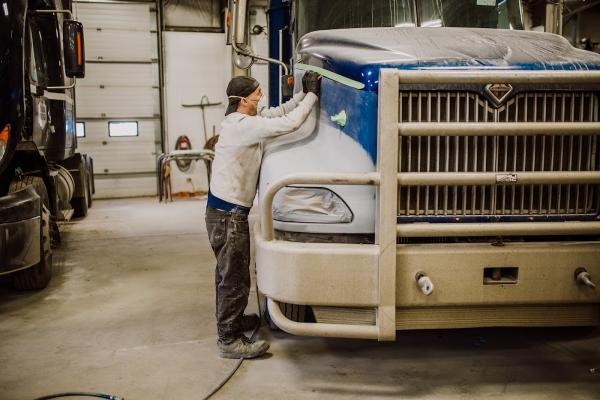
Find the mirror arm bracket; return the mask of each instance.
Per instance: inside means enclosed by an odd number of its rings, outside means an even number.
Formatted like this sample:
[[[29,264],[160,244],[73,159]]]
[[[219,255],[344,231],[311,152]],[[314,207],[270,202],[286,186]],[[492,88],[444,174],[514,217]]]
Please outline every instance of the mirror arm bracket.
[[[289,75],[289,70],[286,64],[279,60],[274,59],[266,57],[259,56],[251,53],[246,52],[238,47],[234,40],[233,42],[232,40],[232,45],[235,51],[239,54],[256,59],[280,65],[283,69],[284,71],[284,75]]]
[[[35,10],[32,12],[39,14],[68,14],[71,20],[72,18],[73,20],[73,15],[71,11],[69,10],[63,10],[54,9],[50,10]]]
[[[237,44],[237,31],[238,25],[237,21],[238,15],[238,8],[237,3],[234,7],[233,28],[232,39],[231,43],[236,53],[249,57],[260,60],[280,65],[284,71],[284,75],[289,75],[289,70],[286,64],[279,60],[267,57],[258,56],[252,53],[247,52],[239,48]]]
[[[72,78],[73,80],[72,84],[64,86],[49,86],[44,89],[48,90],[65,90],[74,88],[76,85],[76,78]]]

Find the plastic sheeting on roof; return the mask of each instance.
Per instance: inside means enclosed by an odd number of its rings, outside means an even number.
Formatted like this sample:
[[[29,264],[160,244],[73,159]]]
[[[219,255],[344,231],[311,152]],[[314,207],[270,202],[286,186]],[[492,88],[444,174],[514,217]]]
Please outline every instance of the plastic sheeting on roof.
[[[362,28],[311,32],[302,38],[297,48],[297,59],[301,62],[319,66],[367,84],[365,74],[374,73],[381,67],[394,67],[406,69],[422,69],[426,68],[447,69],[520,69],[543,70],[579,70],[600,69],[600,55],[575,48],[563,37],[552,34],[539,32],[469,28]]]

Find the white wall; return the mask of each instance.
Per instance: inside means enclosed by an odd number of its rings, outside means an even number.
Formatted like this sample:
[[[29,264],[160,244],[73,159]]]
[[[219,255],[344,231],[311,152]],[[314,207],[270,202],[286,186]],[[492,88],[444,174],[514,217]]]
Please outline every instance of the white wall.
[[[225,44],[225,35],[220,33],[164,32],[165,55],[165,90],[167,133],[167,151],[173,151],[178,135],[188,135],[195,150],[204,147],[204,139],[201,108],[184,108],[181,104],[199,104],[203,95],[208,96],[210,102],[222,102],[221,106],[205,108],[206,122],[209,139],[212,135],[212,129],[214,125],[218,135],[226,107],[226,98],[225,89],[231,75],[229,49]],[[174,193],[208,190],[205,164],[200,162],[192,166],[188,172],[183,173],[178,170],[173,162],[172,188]]]
[[[215,126],[216,134],[220,134],[220,124],[224,117],[227,102],[226,88],[231,76],[231,47],[225,44],[225,34],[219,33],[176,32],[164,32],[165,86],[165,113],[167,132],[167,150],[173,151],[178,136],[184,134],[189,137],[194,149],[201,149],[204,145],[201,110],[197,108],[184,108],[181,104],[199,104],[203,95],[207,95],[211,102],[223,102],[221,106],[210,107],[205,109],[208,138],[212,136],[212,127]],[[172,188],[174,192],[208,191],[208,186],[205,167],[203,161],[194,165],[185,173],[178,170],[173,162]],[[268,94],[268,69],[266,64],[257,64],[251,68],[250,72],[261,84],[264,93]],[[262,55],[268,55],[268,42],[266,34],[259,35],[250,35],[254,50]],[[266,26],[266,16],[263,8],[257,8],[257,14],[250,17],[250,28],[255,24]]]

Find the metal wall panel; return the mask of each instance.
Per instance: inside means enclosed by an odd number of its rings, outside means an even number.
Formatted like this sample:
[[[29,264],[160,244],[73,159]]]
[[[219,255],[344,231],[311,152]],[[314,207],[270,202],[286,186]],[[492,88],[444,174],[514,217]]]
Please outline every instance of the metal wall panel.
[[[129,146],[124,146],[125,143],[117,143],[109,141],[106,146],[96,145],[86,146],[87,150],[94,155],[94,170],[95,174],[115,173],[124,174],[131,174],[143,172],[154,173],[155,167],[154,152],[146,146],[143,148],[134,144],[129,143]]]
[[[134,87],[127,88],[109,87],[103,89],[96,87],[82,87],[77,89],[77,114],[78,118],[130,118],[135,119],[139,118],[158,117],[160,112],[159,101],[159,89],[150,87],[146,88]]]
[[[109,30],[113,29],[120,30],[124,28],[133,31],[143,31],[147,32],[156,30],[156,20],[155,13],[150,10],[155,8],[153,4],[133,4],[129,3],[123,4],[114,3],[110,4],[104,3],[75,3],[75,13],[80,22],[82,22],[87,30],[96,30],[94,29]]]
[[[161,140],[159,136],[157,139],[156,133],[160,127],[160,122],[158,119],[154,120],[138,120],[139,137],[118,137],[120,138],[109,137],[108,130],[108,122],[113,120],[106,119],[98,120],[87,120],[79,118],[80,121],[85,123],[85,128],[86,136],[82,138],[78,138],[78,146],[87,149],[87,146],[93,144],[100,144],[106,141],[115,140],[119,143],[125,143],[152,144],[157,140]]]
[[[175,27],[190,28],[221,28],[221,0],[196,0],[192,2],[188,0],[170,0],[164,2],[164,20],[167,29]]]
[[[108,176],[98,176],[95,181],[96,191],[95,197],[100,198],[117,198],[128,197],[151,196],[157,195],[156,178],[152,176],[112,177]]]
[[[86,59],[92,61],[144,62],[149,62],[158,58],[157,53],[157,38],[156,33],[122,30],[101,31],[93,30],[85,30],[86,52]]]
[[[106,87],[114,86],[125,87],[130,87],[134,86],[141,87],[158,87],[159,83],[158,72],[158,64],[116,64],[106,63],[102,64],[94,63],[86,63],[86,77],[77,81],[78,87],[98,87],[102,85]]]
[[[161,131],[160,114],[160,99],[156,21],[156,14],[153,3],[89,2],[77,2],[76,7],[77,17],[84,25],[86,40],[86,78],[79,81],[76,96],[78,121],[85,122],[86,137],[77,139],[81,151],[91,154],[94,159],[94,168],[97,175],[96,196],[100,198],[151,195],[156,194],[156,153],[160,146]],[[108,137],[108,123],[113,120],[138,122],[138,137]]]
[[[156,155],[155,144],[156,140],[155,135],[160,125],[160,120],[146,120],[138,121],[139,137],[109,137],[108,130],[108,120],[85,121],[86,137],[78,139],[79,148],[83,151],[93,155],[95,172],[100,174],[107,173],[116,173],[125,174],[130,173],[151,172],[156,170],[155,159]]]

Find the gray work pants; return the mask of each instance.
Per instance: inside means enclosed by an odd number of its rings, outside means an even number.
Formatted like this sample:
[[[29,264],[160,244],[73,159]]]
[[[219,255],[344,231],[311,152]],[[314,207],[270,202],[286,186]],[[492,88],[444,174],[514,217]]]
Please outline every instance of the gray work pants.
[[[250,244],[248,220],[248,211],[237,209],[229,212],[207,207],[205,219],[209,240],[217,261],[215,274],[216,296],[216,313],[218,338],[221,343],[228,344],[240,337],[243,313],[247,305],[251,281],[249,272],[250,252]]]

